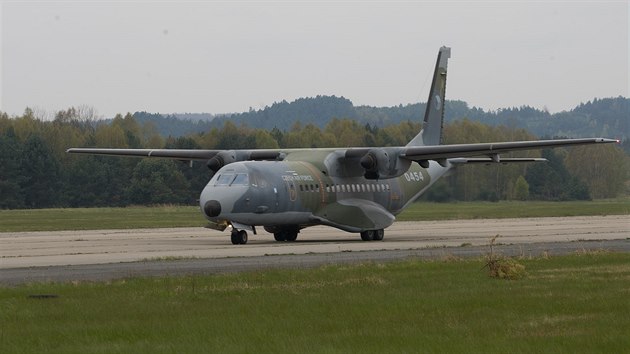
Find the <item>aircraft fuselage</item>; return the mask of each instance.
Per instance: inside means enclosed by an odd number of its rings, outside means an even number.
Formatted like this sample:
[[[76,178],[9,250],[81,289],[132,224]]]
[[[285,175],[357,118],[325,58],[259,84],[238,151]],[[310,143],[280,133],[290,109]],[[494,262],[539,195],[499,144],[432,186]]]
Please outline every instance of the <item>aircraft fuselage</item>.
[[[383,229],[393,224],[395,215],[401,212],[406,205],[415,199],[450,168],[433,163],[426,169],[414,163],[401,177],[376,180],[366,179],[358,161],[349,161],[336,155],[337,151],[328,149],[320,151],[297,152],[288,156],[282,161],[243,161],[226,165],[215,174],[201,193],[200,206],[203,213],[210,222],[221,227],[234,223],[244,226],[263,226],[270,232],[277,232],[280,228],[297,230],[309,226],[321,224],[332,226],[350,232]]]

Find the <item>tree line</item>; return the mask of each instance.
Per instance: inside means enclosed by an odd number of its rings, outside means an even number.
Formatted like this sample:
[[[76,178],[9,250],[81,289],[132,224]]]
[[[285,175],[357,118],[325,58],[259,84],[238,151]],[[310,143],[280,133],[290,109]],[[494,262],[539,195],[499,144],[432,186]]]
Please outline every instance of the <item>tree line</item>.
[[[70,147],[218,149],[347,147],[354,146],[404,146],[420,129],[420,123],[406,121],[381,127],[347,119],[332,119],[323,128],[311,123],[297,122],[269,130],[228,122],[203,132],[179,137],[162,136],[150,120],[139,123],[132,114],[118,115],[108,123],[96,124],[89,110],[72,108],[57,113],[53,120],[38,119],[30,108],[18,117],[0,113],[0,209],[63,207],[82,207],[147,205],[164,203],[195,204],[200,192],[211,175],[203,163],[188,164],[166,159],[143,159],[66,154],[65,150]],[[462,166],[450,177],[442,181],[427,194],[426,198],[436,201],[455,200],[493,200],[534,199],[551,200],[607,198],[624,194],[628,177],[628,158],[618,146],[604,145],[542,151],[550,163],[478,166]],[[464,143],[536,139],[524,129],[485,125],[467,119],[445,125],[444,133],[445,143]],[[541,152],[531,151],[518,155],[537,157]]]
[[[214,116],[208,115],[211,119],[198,120],[199,115],[177,115],[190,118],[177,120],[175,115],[164,116],[145,112],[137,112],[133,115],[139,120],[151,119],[159,124],[159,128],[163,135],[185,135],[181,132],[204,132],[214,127],[219,128],[227,121],[240,125],[245,124],[251,127],[270,130],[276,127],[289,127],[298,120],[304,125],[312,124],[322,129],[335,117],[349,118],[373,126],[383,127],[408,121],[419,121],[426,106],[425,102],[387,107],[354,106],[352,102],[344,97],[328,96],[317,96],[310,98],[300,98],[291,102],[281,101],[257,110],[251,109],[247,112]],[[475,107],[470,107],[466,102],[457,100],[446,100],[445,105],[445,121],[449,123],[465,117],[471,120],[494,126],[504,125],[512,127],[525,129],[538,137],[549,136],[563,136],[572,137],[597,136],[617,138],[627,141],[630,136],[630,126],[628,122],[630,107],[630,99],[622,97],[597,99],[581,104],[570,110],[552,114],[547,111],[525,106],[499,109],[495,111],[488,111]],[[626,151],[630,152],[630,145],[625,145]]]

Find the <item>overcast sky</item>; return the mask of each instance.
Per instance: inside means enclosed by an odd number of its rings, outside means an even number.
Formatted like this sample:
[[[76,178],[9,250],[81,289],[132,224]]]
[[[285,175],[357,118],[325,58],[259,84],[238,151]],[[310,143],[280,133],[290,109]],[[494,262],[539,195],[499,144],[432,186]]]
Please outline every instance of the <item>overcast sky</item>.
[[[108,118],[119,112],[240,112],[302,97],[320,95],[344,96],[358,105],[388,106],[426,101],[438,48],[443,45],[452,47],[446,98],[465,100],[471,105],[487,109],[526,105],[562,112],[595,97],[627,96],[629,90],[628,19],[630,14],[627,1],[572,2],[568,1],[438,1],[321,1],[225,1],[221,2],[119,1],[4,1],[0,3],[1,47],[0,110],[13,115],[22,113],[27,106],[48,113],[78,105],[89,105]]]

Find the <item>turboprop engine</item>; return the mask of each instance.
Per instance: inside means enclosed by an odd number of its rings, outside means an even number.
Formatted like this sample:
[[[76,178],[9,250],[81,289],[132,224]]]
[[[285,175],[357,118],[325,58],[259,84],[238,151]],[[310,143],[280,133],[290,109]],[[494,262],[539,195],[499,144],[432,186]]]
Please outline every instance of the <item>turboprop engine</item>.
[[[365,170],[364,178],[369,179],[385,179],[398,177],[405,173],[410,168],[411,161],[406,159],[400,158],[398,149],[393,149],[382,148],[378,149],[370,149],[360,160],[360,164]]]
[[[246,153],[233,150],[226,151],[222,151],[216,154],[215,156],[208,160],[207,165],[209,169],[215,173],[224,166],[233,162],[242,161],[247,159]]]
[[[208,160],[207,166],[213,173],[213,174],[220,170],[224,166],[234,162],[252,160],[281,160],[282,156],[278,151],[268,150],[226,150],[218,153]]]

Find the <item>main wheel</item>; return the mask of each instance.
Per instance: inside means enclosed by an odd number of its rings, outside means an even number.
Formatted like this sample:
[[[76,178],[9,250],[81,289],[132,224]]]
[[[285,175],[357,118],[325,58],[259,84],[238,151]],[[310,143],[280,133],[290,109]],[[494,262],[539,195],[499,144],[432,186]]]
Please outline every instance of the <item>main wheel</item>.
[[[372,241],[374,238],[374,231],[372,230],[368,230],[360,233],[362,241]]]
[[[384,231],[383,229],[379,229],[374,231],[374,239],[375,241],[379,241],[383,240],[384,236]]]
[[[296,240],[298,235],[298,232],[296,231],[290,231],[286,232],[286,241],[292,242]]]
[[[246,244],[248,240],[248,236],[246,231],[244,230],[233,230],[231,233],[231,240],[232,244],[236,245],[239,244]]]
[[[287,237],[287,233],[283,231],[279,231],[279,232],[274,233],[274,239],[277,241],[281,242],[286,241]]]
[[[237,230],[233,230],[231,233],[231,243],[235,245],[240,244],[240,240],[239,238],[238,231]]]
[[[246,231],[244,230],[240,230],[238,233],[238,238],[239,244],[246,244],[248,240],[248,236]]]

